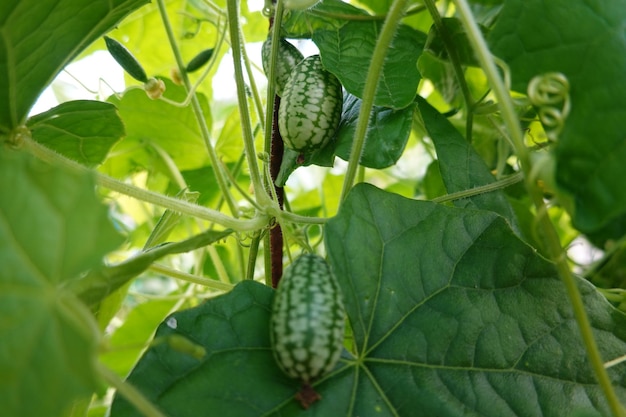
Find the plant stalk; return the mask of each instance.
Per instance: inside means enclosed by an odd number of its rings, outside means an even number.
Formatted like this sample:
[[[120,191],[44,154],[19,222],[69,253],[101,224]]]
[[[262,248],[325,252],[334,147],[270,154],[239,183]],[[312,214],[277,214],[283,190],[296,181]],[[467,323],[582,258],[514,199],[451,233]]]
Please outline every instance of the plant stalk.
[[[403,15],[407,4],[407,0],[394,0],[383,25],[373,53],[368,72],[358,119],[356,127],[347,170],[344,180],[340,201],[344,201],[355,180],[362,153],[365,145],[365,140],[370,118],[370,114],[374,104],[374,99],[386,55],[398,25]]]
[[[107,383],[115,388],[119,394],[123,396],[130,403],[145,417],[168,417],[159,410],[136,388],[123,380],[116,374],[99,362],[96,362],[95,366],[98,373]]]
[[[252,132],[250,117],[245,89],[245,83],[243,75],[240,31],[239,28],[239,13],[237,0],[227,0],[228,21],[235,78],[237,89],[237,96],[245,151],[249,168],[251,181],[254,189],[256,199],[260,206],[265,208],[274,205],[265,190],[261,178]]]
[[[214,222],[228,228],[241,232],[259,230],[267,225],[268,219],[266,215],[260,214],[251,219],[238,219],[230,217],[220,212],[175,198],[169,197],[125,183],[86,167],[65,157],[29,138],[24,137],[22,144],[23,148],[43,161],[62,166],[75,172],[87,173],[94,175],[96,183],[101,186],[139,200],[153,204],[187,215]]]
[[[472,133],[473,119],[474,101],[466,81],[464,72],[457,48],[451,38],[449,32],[445,26],[434,0],[424,0],[424,4],[428,10],[433,20],[434,25],[442,40],[447,53],[461,91],[464,98],[467,114],[466,119],[466,139],[470,144],[472,141]]]
[[[505,124],[512,140],[524,174],[526,188],[532,199],[538,213],[547,213],[541,192],[532,181],[531,172],[532,168],[529,153],[524,143],[524,139],[518,118],[508,91],[497,69],[494,59],[491,54],[484,38],[474,19],[469,6],[466,0],[455,0],[457,11],[464,26],[471,44],[491,86],[493,93],[496,97]],[[588,317],[586,313],[583,301],[572,273],[567,262],[567,256],[560,244],[559,238],[554,226],[547,215],[542,214],[537,217],[539,227],[544,231],[544,244],[566,288],[573,310],[587,353],[592,368],[607,400],[609,406],[614,416],[622,416],[626,414],[615,392],[598,349]]]
[[[191,95],[191,105],[194,114],[211,161],[219,188],[224,196],[233,216],[237,217],[239,212],[237,205],[230,194],[228,184],[220,167],[219,159],[215,150],[210,140],[210,133],[204,117],[200,103],[195,94]],[[165,4],[165,0],[157,0],[157,3],[163,24],[176,61],[178,66],[182,81],[187,91],[191,91],[193,87],[185,70],[185,65],[176,40],[167,12]]]

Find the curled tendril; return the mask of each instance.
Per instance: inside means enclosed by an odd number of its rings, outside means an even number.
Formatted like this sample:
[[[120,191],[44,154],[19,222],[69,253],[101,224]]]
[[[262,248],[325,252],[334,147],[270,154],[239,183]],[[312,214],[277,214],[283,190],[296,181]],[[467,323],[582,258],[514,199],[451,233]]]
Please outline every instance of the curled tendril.
[[[566,119],[569,113],[571,105],[569,95],[569,82],[564,74],[553,72],[540,75],[533,78],[528,85],[528,96],[531,103],[538,108],[538,115],[546,131],[547,136],[550,140],[555,141],[563,128]]]

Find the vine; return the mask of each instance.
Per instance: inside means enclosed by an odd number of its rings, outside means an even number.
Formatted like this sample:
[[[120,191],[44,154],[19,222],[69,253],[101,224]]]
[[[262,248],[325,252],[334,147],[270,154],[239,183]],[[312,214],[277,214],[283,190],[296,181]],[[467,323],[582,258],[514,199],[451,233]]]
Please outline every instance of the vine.
[[[455,0],[458,12],[467,33],[470,42],[497,98],[504,122],[511,137],[524,174],[526,188],[539,214],[547,212],[541,190],[531,181],[532,175],[532,163],[524,141],[518,118],[508,91],[497,70],[495,62],[473,16],[466,0]],[[537,219],[539,228],[544,231],[544,244],[566,288],[591,364],[599,383],[603,390],[612,412],[616,416],[625,416],[626,412],[620,403],[607,373],[590,325],[580,293],[568,264],[566,254],[561,246],[559,238],[554,226],[547,215],[539,215]],[[549,78],[548,101],[551,101],[552,86],[556,77],[559,86],[556,90],[563,91],[565,85],[559,76]]]

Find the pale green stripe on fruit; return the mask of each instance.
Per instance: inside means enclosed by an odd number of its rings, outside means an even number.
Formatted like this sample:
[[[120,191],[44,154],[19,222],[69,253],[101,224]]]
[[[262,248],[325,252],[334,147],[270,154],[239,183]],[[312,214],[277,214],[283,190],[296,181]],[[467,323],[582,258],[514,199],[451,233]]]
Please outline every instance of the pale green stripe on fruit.
[[[344,329],[344,310],[339,287],[327,263],[318,255],[303,255],[297,259],[286,269],[276,293],[271,320],[271,336],[276,360],[283,371],[291,377],[308,382],[327,373],[334,368],[342,352]]]

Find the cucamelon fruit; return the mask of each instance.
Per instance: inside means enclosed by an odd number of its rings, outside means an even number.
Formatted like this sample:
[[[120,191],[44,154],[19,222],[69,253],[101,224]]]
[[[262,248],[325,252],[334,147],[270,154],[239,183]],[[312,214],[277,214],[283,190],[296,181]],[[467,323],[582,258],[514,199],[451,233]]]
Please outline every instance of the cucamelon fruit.
[[[212,57],[214,52],[214,48],[210,48],[202,51],[189,61],[189,62],[185,68],[185,72],[190,73],[196,71],[206,64]]]
[[[340,82],[334,75],[323,68],[319,55],[314,55],[304,59],[293,70],[285,86],[278,113],[278,120],[279,130],[286,147],[299,152],[306,153],[324,147],[334,135],[340,123],[343,102],[342,87]]]
[[[285,84],[296,65],[304,59],[303,55],[296,47],[286,40],[281,38],[279,41],[275,72],[275,91],[278,96],[282,96]],[[272,39],[270,35],[263,43],[261,52],[262,58],[262,65],[265,73],[269,78],[269,72],[272,44]]]
[[[313,254],[306,254],[297,258],[285,270],[276,292],[271,317],[271,338],[274,355],[279,366],[288,376],[298,379],[308,388],[313,380],[326,374],[334,368],[338,361],[343,348],[344,326],[344,310],[340,288],[327,262],[322,258]]]
[[[116,40],[106,36],[104,36],[105,43],[108,50],[111,55],[126,72],[132,77],[138,81],[144,83],[148,83],[148,78],[144,69],[138,61],[127,48]]]

